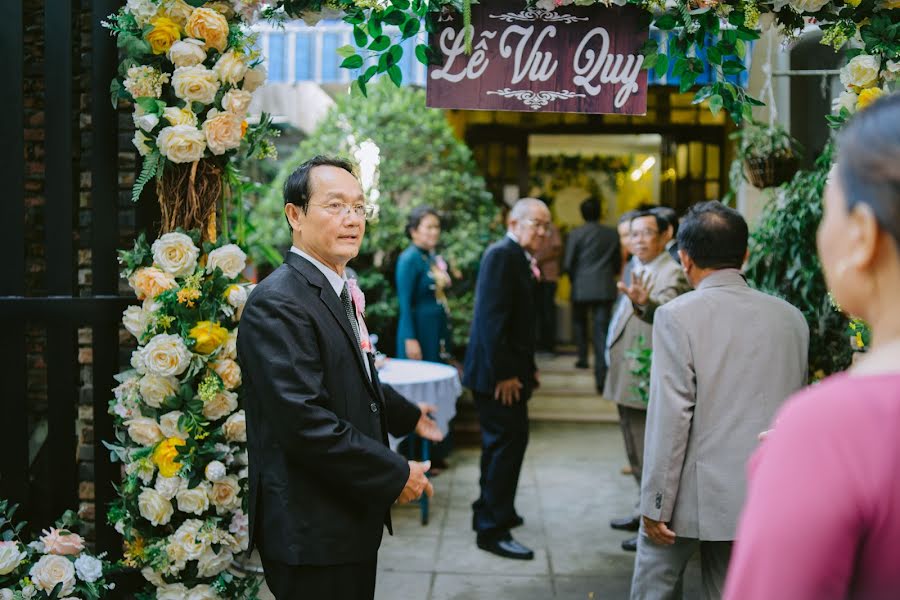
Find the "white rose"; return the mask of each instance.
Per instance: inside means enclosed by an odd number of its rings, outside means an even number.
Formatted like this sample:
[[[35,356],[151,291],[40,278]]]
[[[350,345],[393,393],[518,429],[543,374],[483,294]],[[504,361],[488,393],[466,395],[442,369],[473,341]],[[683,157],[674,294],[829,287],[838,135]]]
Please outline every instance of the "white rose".
[[[128,429],[129,435],[133,441],[143,446],[148,447],[153,445],[163,439],[163,434],[158,424],[154,419],[146,417],[137,417],[124,422]]]
[[[790,0],[789,4],[797,13],[812,13],[817,12],[829,2],[829,0]]]
[[[205,475],[208,480],[212,482],[216,482],[221,480],[227,475],[227,471],[225,465],[219,461],[212,461],[205,467]]]
[[[147,132],[149,132],[157,126],[159,122],[159,116],[153,113],[146,113],[138,104],[133,115],[133,119],[135,126]]]
[[[880,58],[870,55],[860,54],[851,59],[845,67],[841,69],[840,78],[841,82],[846,86],[854,86],[860,88],[865,88],[873,85],[877,82],[880,65]]]
[[[153,526],[164,525],[168,524],[174,512],[171,502],[154,489],[144,487],[138,498],[138,505],[141,516],[148,520]]]
[[[14,541],[4,541],[0,543],[0,575],[7,575],[16,569],[19,565],[27,556],[25,552],[21,550],[18,543]]]
[[[207,56],[204,50],[202,41],[190,38],[187,38],[173,43],[168,52],[168,58],[176,68],[196,66],[204,62]]]
[[[252,92],[258,88],[266,81],[267,75],[267,71],[265,67],[261,65],[248,69],[244,76],[242,89]]]
[[[179,411],[171,411],[160,417],[159,425],[163,435],[167,438],[175,437],[184,440],[188,437],[187,432],[179,427],[178,424],[179,419],[183,416],[183,412]]]
[[[166,585],[161,575],[156,572],[150,567],[144,567],[141,571],[142,576],[150,583],[156,587],[161,587]]]
[[[146,405],[155,408],[159,408],[165,399],[178,393],[179,385],[178,380],[172,376],[163,376],[152,374],[148,374],[141,378],[139,385],[140,395]]]
[[[84,582],[91,583],[97,580],[103,576],[102,565],[101,561],[89,555],[83,554],[76,559],[74,564],[77,575]]]
[[[234,149],[240,146],[243,133],[242,120],[236,114],[226,111],[220,112],[212,108],[207,114],[207,118],[202,127],[209,150],[216,155],[220,155],[229,150]]]
[[[222,99],[222,105],[224,110],[231,112],[239,117],[243,117],[247,114],[252,98],[252,93],[248,91],[234,88],[225,93]]]
[[[246,466],[249,464],[248,459],[248,452],[245,450],[238,453],[234,456],[234,463],[238,465]]]
[[[185,125],[178,125],[162,128],[157,139],[157,144],[161,153],[168,159],[176,163],[186,163],[196,161],[203,157],[206,147],[206,139],[202,131],[193,126]]]
[[[208,488],[208,484],[202,482],[194,488],[190,489],[183,489],[176,494],[177,507],[182,512],[194,514],[199,516],[209,508]]]
[[[226,278],[233,279],[237,277],[244,269],[246,265],[246,255],[236,244],[228,244],[209,252],[207,265],[206,269],[208,273],[212,273],[216,267],[220,268]]]
[[[219,81],[236,85],[243,79],[248,69],[248,67],[243,56],[236,53],[230,49],[219,58],[213,68],[213,70],[218,77]]]
[[[214,590],[210,585],[202,584],[194,587],[189,590],[184,600],[221,600]]]
[[[146,361],[144,351],[144,347],[139,347],[132,352],[130,363],[133,369],[140,374],[145,374],[147,371]]]
[[[143,359],[147,372],[163,376],[175,376],[180,375],[190,366],[191,354],[181,337],[175,334],[159,334],[151,339],[143,349]]]
[[[14,593],[10,588],[0,589],[0,600],[14,600]]]
[[[59,594],[66,595],[72,593],[76,584],[74,564],[67,558],[57,555],[48,554],[41,557],[39,561],[31,567],[29,574],[35,587],[49,594],[57,584],[63,583]]]
[[[230,306],[234,308],[234,315],[236,320],[240,320],[245,305],[248,297],[248,292],[244,286],[232,285],[226,291],[226,300]]]
[[[171,232],[163,235],[153,242],[151,248],[154,264],[166,272],[176,277],[182,277],[192,274],[196,267],[200,252],[188,235],[176,232]]]
[[[180,554],[183,560],[194,560],[198,559],[208,545],[208,541],[200,532],[203,525],[203,521],[196,519],[188,519],[172,534],[169,548],[176,547],[173,553],[177,555]]]
[[[229,532],[233,534],[238,544],[241,551],[247,551],[249,543],[249,517],[239,509],[234,512],[229,528]]]
[[[231,415],[226,421],[223,426],[223,431],[226,439],[230,442],[247,442],[245,414],[244,409],[239,411]]]
[[[203,404],[202,414],[205,418],[211,421],[215,421],[229,415],[235,411],[238,405],[237,401],[238,397],[237,393],[225,390],[218,393],[211,399]]]
[[[159,474],[156,479],[154,489],[167,499],[172,500],[176,495],[180,491],[186,487],[187,483],[183,478],[177,476],[173,477],[164,477],[163,475]]]
[[[554,10],[556,6],[554,0],[537,0],[536,5],[537,8],[550,12]]]
[[[849,111],[854,112],[858,99],[858,95],[852,91],[848,90],[843,92],[836,98],[832,100],[832,111],[836,113],[840,112],[841,108],[845,108]]]
[[[140,130],[136,130],[132,140],[133,144],[138,151],[140,156],[147,156],[152,150],[148,143],[151,139]]]
[[[140,339],[152,320],[152,312],[147,310],[142,306],[129,306],[123,313],[122,321],[124,326],[136,339]]]
[[[197,116],[191,111],[189,107],[177,108],[179,107],[166,107],[163,112],[163,117],[168,121],[170,125],[188,125],[194,127],[197,125]]]
[[[198,560],[197,568],[199,577],[214,577],[230,565],[233,555],[227,548],[221,548],[218,553],[213,551],[211,547],[207,547]]]
[[[38,593],[34,585],[27,585],[22,588],[22,595],[25,599],[29,599],[34,597]]]
[[[156,594],[156,600],[185,600],[187,597],[187,590],[184,584],[177,583],[175,584],[167,584],[157,587]]]
[[[158,9],[157,4],[151,0],[127,0],[126,6],[126,10],[133,15],[139,26],[142,27],[147,24],[156,16]]]
[[[220,83],[215,72],[200,65],[176,68],[172,78],[172,84],[176,97],[189,102],[200,102],[204,104],[212,104],[219,89]]]
[[[229,333],[227,340],[223,345],[219,355],[222,358],[235,359],[237,358],[236,351],[236,343],[238,330],[236,329]]]
[[[126,465],[126,473],[130,475],[136,475],[145,485],[150,483],[155,473],[155,466],[153,462],[149,460],[137,460]]]
[[[226,514],[232,510],[240,507],[240,486],[237,478],[233,476],[227,476],[212,484],[209,490],[209,498],[211,502],[216,508],[218,514]]]

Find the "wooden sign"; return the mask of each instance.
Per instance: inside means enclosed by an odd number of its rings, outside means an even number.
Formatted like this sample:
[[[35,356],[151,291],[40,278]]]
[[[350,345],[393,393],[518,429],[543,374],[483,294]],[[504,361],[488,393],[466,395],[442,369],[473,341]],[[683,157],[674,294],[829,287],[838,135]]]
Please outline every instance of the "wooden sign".
[[[486,0],[472,6],[472,53],[466,54],[462,15],[455,12],[444,15],[429,43],[442,56],[443,64],[428,67],[427,106],[439,108],[589,113],[646,114],[647,70],[642,70],[643,58],[639,50],[648,37],[648,28],[639,26],[640,9],[635,6],[561,6],[552,11],[524,7],[524,0]]]

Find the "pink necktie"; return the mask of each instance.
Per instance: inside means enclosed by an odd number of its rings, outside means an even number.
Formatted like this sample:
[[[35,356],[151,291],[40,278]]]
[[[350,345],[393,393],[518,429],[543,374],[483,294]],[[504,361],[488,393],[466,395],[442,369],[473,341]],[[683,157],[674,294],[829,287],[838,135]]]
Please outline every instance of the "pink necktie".
[[[347,286],[356,309],[356,318],[359,329],[360,339],[360,347],[365,352],[372,352],[372,347],[369,334],[363,318],[365,309],[365,298],[364,294],[358,286],[356,279],[347,278]]]
[[[534,257],[530,257],[530,266],[533,276],[536,280],[540,280],[541,274],[540,270]]]

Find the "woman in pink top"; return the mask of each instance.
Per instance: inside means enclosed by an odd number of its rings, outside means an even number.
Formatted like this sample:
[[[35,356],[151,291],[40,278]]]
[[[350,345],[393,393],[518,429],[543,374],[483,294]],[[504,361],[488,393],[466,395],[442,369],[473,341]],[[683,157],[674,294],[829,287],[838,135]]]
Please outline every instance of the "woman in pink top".
[[[793,397],[776,417],[775,426],[751,461],[749,493],[739,526],[724,597],[734,600],[824,600],[850,598],[869,600],[900,598],[900,249],[900,94],[893,94],[858,114],[840,135],[837,162],[825,192],[825,215],[818,234],[818,249],[830,289],[844,309],[867,320],[873,331],[871,351],[847,373],[835,376]]]

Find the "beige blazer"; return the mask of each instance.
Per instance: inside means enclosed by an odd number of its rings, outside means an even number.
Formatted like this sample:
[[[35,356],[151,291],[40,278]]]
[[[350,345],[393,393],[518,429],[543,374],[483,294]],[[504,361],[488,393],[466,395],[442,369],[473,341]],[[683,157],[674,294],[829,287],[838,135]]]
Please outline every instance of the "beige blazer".
[[[769,428],[774,414],[787,397],[807,383],[809,329],[801,312],[787,302],[751,289],[736,269],[716,271],[701,282],[697,290],[683,295],[657,310],[654,323],[654,349],[645,440],[643,477],[641,487],[641,512],[652,519],[666,522],[678,536],[710,541],[733,541],[738,517],[746,494],[745,464],[758,442],[757,434]]]
[[[651,269],[650,283],[651,287],[650,302],[642,310],[633,306],[629,298],[622,293],[614,306],[607,340],[608,370],[603,392],[604,397],[617,403],[639,409],[645,409],[647,405],[640,400],[632,389],[637,380],[631,373],[634,361],[625,354],[634,348],[639,337],[643,336],[646,346],[652,347],[652,322],[656,308],[688,290],[689,286],[680,267],[667,252],[663,252],[648,265]]]

